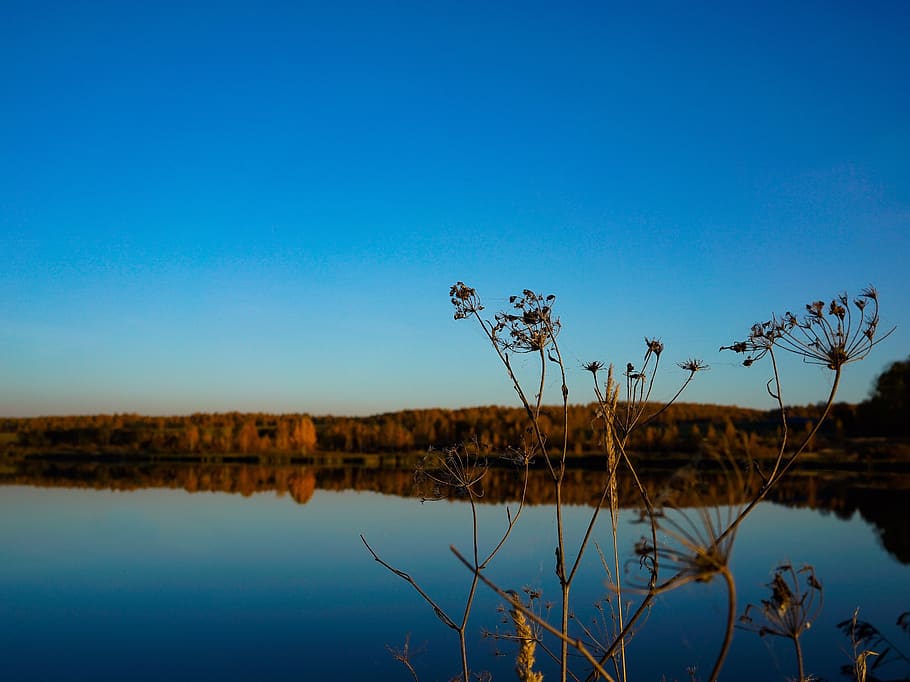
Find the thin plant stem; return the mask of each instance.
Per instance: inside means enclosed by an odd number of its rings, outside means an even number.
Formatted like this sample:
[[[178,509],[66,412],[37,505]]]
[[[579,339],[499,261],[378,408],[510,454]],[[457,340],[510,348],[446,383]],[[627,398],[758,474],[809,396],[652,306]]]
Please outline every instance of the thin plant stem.
[[[618,607],[617,624],[621,633],[624,628],[623,622],[624,618],[622,602],[622,591],[619,566],[618,531],[618,502],[615,490],[615,486],[611,484],[611,502],[610,511],[613,546],[615,585]],[[627,678],[626,668],[625,647],[625,643],[624,638],[620,640],[620,657],[621,679],[625,682]],[[615,472],[610,477],[614,480],[610,483],[615,483]]]
[[[798,671],[798,682],[804,682],[805,680],[804,665],[803,658],[799,636],[797,635],[791,638],[794,645]]]
[[[409,632],[405,639],[404,645],[400,650],[387,645],[386,650],[392,655],[393,659],[399,662],[406,667],[414,681],[415,682],[419,682],[419,677],[410,659],[410,634]]]
[[[566,460],[568,445],[568,390],[566,385],[565,368],[551,322],[546,321],[547,330],[550,335],[551,343],[555,356],[554,360],[560,369],[562,382],[561,390],[563,401],[563,440],[554,482],[556,505],[557,545],[556,554],[556,572],[560,582],[561,590],[561,628],[563,633],[568,633],[568,626],[570,610],[570,588],[575,568],[584,549],[584,542],[580,548],[573,568],[568,575],[566,569],[567,556],[565,543],[562,490],[566,466]],[[568,671],[568,640],[564,636],[561,640],[560,653],[560,680],[566,682]],[[540,433],[539,420],[539,402],[542,397],[547,357],[543,348],[540,349],[541,375],[540,392],[538,396],[538,409],[536,413],[536,430]],[[544,452],[545,457],[549,460],[548,453]]]
[[[678,400],[681,395],[694,378],[695,374],[694,372],[690,372],[686,379],[674,395],[656,411],[639,422],[635,427],[639,428],[648,424],[659,416]]]
[[[779,372],[773,348],[769,350],[773,371],[773,381],[775,385],[775,390],[768,392],[776,399],[778,406],[778,410],[781,420],[782,433],[777,457],[773,468],[768,480],[773,480],[777,474],[786,449],[788,438],[788,422],[786,414],[786,410],[782,398],[782,392]]]
[[[563,632],[568,630],[569,602],[569,585],[566,579],[562,487],[567,449],[568,425],[568,392],[565,376],[565,369],[555,337],[555,331],[549,317],[543,320],[549,341],[553,348],[561,371],[564,421],[564,431],[563,446],[559,459],[558,466],[554,467],[540,424],[540,413],[545,385],[547,355],[543,343],[538,349],[540,364],[540,376],[537,394],[533,406],[527,397],[513,369],[508,355],[496,335],[496,328],[492,323],[484,321],[475,310],[474,314],[504,365],[514,388],[529,417],[538,447],[554,480],[556,502],[557,530],[556,571],[562,590],[561,611]],[[560,656],[561,682],[566,682],[568,666],[568,650],[566,641],[562,638]]]
[[[709,682],[716,682],[720,673],[729,650],[732,639],[735,624],[736,614],[736,589],[732,574],[727,566],[723,565],[719,570],[725,581],[728,594],[728,612],[725,635],[722,645],[709,678]]]
[[[478,584],[477,578],[480,569],[478,543],[478,528],[476,504],[472,490],[469,486],[468,491],[472,517],[472,542],[474,571],[463,613],[463,618],[457,630],[458,631],[464,680],[469,680],[469,668],[467,656],[466,634],[467,626]]]

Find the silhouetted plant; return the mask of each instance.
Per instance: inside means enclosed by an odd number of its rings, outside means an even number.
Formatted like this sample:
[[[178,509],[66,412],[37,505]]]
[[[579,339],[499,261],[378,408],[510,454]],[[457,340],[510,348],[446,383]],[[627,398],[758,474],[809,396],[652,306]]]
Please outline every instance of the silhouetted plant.
[[[586,680],[628,680],[625,644],[635,625],[649,612],[657,595],[687,584],[708,582],[720,575],[727,587],[728,607],[725,635],[708,680],[717,681],[729,650],[736,619],[736,589],[729,561],[740,525],[805,451],[831,409],[844,366],[865,357],[887,334],[878,338],[879,304],[877,291],[868,287],[851,303],[844,293],[826,305],[820,301],[809,303],[803,316],[787,314],[753,326],[746,340],[720,348],[746,354],[747,367],[768,356],[774,373],[765,386],[778,405],[781,425],[779,442],[770,472],[740,465],[729,439],[723,452],[702,453],[724,475],[727,504],[716,505],[716,496],[701,495],[704,481],[695,466],[682,469],[675,478],[677,485],[651,500],[628,449],[632,434],[664,412],[707,365],[694,357],[677,364],[687,375],[669,400],[657,406],[651,401],[665,345],[658,338],[645,337],[645,354],[637,366],[629,361],[618,381],[611,366],[595,360],[583,366],[592,375],[597,408],[591,424],[597,430],[603,457],[602,484],[580,541],[573,548],[566,542],[563,485],[567,471],[569,395],[565,364],[558,340],[563,326],[554,311],[555,297],[527,290],[509,298],[510,308],[488,319],[476,290],[459,281],[449,291],[455,319],[475,319],[498,356],[528,418],[528,439],[510,454],[524,468],[523,491],[527,489],[528,464],[539,457],[552,479],[555,521],[555,573],[560,590],[555,623],[535,608],[535,598],[524,602],[515,591],[503,589],[483,573],[489,562],[503,547],[519,517],[507,514],[507,530],[483,561],[478,551],[476,502],[482,495],[486,463],[476,446],[431,453],[418,473],[418,481],[429,485],[430,499],[455,491],[470,502],[474,529],[472,553],[467,558],[453,546],[451,550],[473,575],[462,618],[450,618],[409,575],[385,562],[366,544],[374,559],[412,585],[434,610],[440,619],[459,634],[463,680],[470,679],[465,633],[477,585],[484,582],[506,602],[519,647],[518,677],[539,680],[531,654],[538,649],[558,662],[560,680],[581,679],[569,667],[572,649],[591,667]],[[796,646],[800,680],[804,679],[799,637],[820,607],[821,587],[809,568],[796,571],[784,564],[775,574],[771,599],[763,603],[765,623],[757,626],[759,633],[789,637]],[[776,353],[779,348],[834,371],[831,389],[820,415],[794,448],[788,447],[789,423],[783,400]],[[647,578],[635,591],[642,598],[635,610],[628,614],[620,579],[617,474],[620,467],[628,472],[638,492],[648,533],[636,545],[635,552]],[[591,624],[574,616],[570,591],[603,509],[609,510],[612,558],[600,557],[616,605],[607,611],[602,605]],[[543,406],[549,368],[554,370],[559,385],[561,425],[553,429],[562,437],[551,439]],[[526,388],[512,367],[512,353],[536,355],[533,388]],[[755,487],[743,471],[757,471],[762,481]],[[550,635],[558,640],[558,651],[545,643]],[[803,575],[809,588],[802,590],[797,578]],[[604,617],[612,620],[612,628],[604,627]],[[752,623],[748,607],[743,622]],[[616,677],[606,671],[609,663]]]
[[[850,307],[848,294],[840,294],[827,306],[820,300],[807,304],[805,313],[799,317],[790,312],[765,322],[754,324],[746,340],[719,349],[748,354],[742,365],[749,367],[766,356],[771,359],[773,376],[766,384],[768,393],[777,401],[781,424],[781,434],[778,451],[771,471],[766,474],[758,469],[764,481],[760,490],[729,527],[731,532],[752,510],[787,472],[802,453],[807,450],[829,414],[839,387],[843,369],[848,364],[865,358],[874,347],[893,332],[893,328],[880,337],[876,338],[879,322],[879,298],[876,290],[870,286],[863,290]],[[783,400],[779,371],[775,353],[776,349],[795,354],[807,362],[824,366],[834,372],[830,391],[820,415],[795,448],[788,454],[789,423]]]
[[[776,567],[772,581],[767,585],[771,593],[768,599],[761,600],[760,607],[749,603],[740,618],[740,627],[755,632],[760,636],[774,636],[789,639],[793,643],[798,669],[798,682],[806,680],[803,655],[799,637],[809,629],[822,610],[823,602],[823,589],[815,574],[813,566],[805,565],[797,570],[789,562]],[[802,576],[805,588],[799,583]]]
[[[569,648],[575,640],[568,636],[571,613],[570,589],[592,536],[599,513],[605,507],[610,510],[614,555],[614,587],[618,602],[622,602],[619,578],[619,553],[617,541],[618,497],[616,487],[617,468],[622,461],[629,467],[645,505],[649,507],[647,495],[626,452],[629,437],[635,429],[652,420],[680,395],[696,372],[707,368],[701,361],[691,360],[681,365],[689,374],[672,399],[656,410],[651,409],[650,399],[664,345],[659,339],[645,338],[645,354],[639,367],[627,362],[625,376],[626,401],[619,408],[619,386],[613,379],[612,366],[608,372],[607,382],[601,387],[597,374],[605,366],[599,362],[588,363],[585,367],[594,376],[595,392],[600,407],[597,417],[605,459],[605,477],[600,500],[596,503],[582,540],[572,552],[565,542],[562,497],[568,450],[568,390],[564,363],[557,338],[561,329],[561,322],[554,312],[555,296],[538,294],[528,289],[508,300],[512,309],[495,314],[492,320],[484,320],[479,313],[485,309],[475,289],[459,281],[450,289],[450,298],[455,310],[455,319],[476,318],[499,356],[529,418],[532,441],[528,456],[540,454],[553,479],[556,522],[556,573],[560,586],[560,678],[566,680],[568,673]],[[540,417],[549,362],[555,365],[560,381],[563,423],[561,442],[550,443]],[[512,368],[510,356],[512,352],[537,354],[539,382],[531,399]],[[627,623],[623,622],[622,607],[617,612],[619,636],[607,650],[601,664],[618,654],[617,675],[625,680],[624,642],[630,627],[647,605],[643,604]]]
[[[851,641],[853,652],[851,665],[844,667],[844,672],[853,675],[858,682],[864,682],[869,671],[874,671],[887,666],[904,666],[904,679],[910,679],[910,657],[900,649],[897,645],[870,622],[858,619],[859,609],[856,609],[852,617],[837,624],[837,626]],[[907,635],[910,636],[910,611],[899,614],[895,625]],[[870,668],[867,661],[870,657],[874,659]],[[882,650],[876,652],[873,648]]]
[[[514,640],[518,646],[518,652],[516,658],[515,671],[519,682],[543,682],[543,675],[539,672],[534,670],[536,659],[537,644],[540,639],[539,628],[532,625],[524,615],[524,611],[513,607],[507,612],[514,631]],[[531,609],[534,601],[539,599],[539,593],[528,590],[529,600],[525,607]],[[518,594],[513,592],[512,597],[521,599]]]
[[[872,287],[867,287],[853,302],[852,308],[846,293],[836,296],[827,306],[821,299],[805,305],[806,312],[800,317],[788,311],[781,317],[774,316],[768,321],[754,324],[747,340],[720,348],[748,354],[742,364],[749,366],[777,347],[801,356],[809,363],[822,365],[832,370],[839,370],[845,365],[865,358],[873,347],[889,335],[893,329],[877,339],[875,338],[880,320],[879,313],[878,292]]]
[[[415,489],[423,501],[438,500],[451,496],[473,500],[484,498],[483,481],[489,466],[483,447],[478,442],[447,448],[441,451],[431,450],[418,467],[415,473]]]
[[[387,650],[393,659],[401,663],[409,672],[415,682],[420,682],[417,673],[411,661],[412,657],[418,655],[422,651],[412,651],[410,647],[410,633],[408,633],[405,638],[403,645],[399,648],[387,646]]]

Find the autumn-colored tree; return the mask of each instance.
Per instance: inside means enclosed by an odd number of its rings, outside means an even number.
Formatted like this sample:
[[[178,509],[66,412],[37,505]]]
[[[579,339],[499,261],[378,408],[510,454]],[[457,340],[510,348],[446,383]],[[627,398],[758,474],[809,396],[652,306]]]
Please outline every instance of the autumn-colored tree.
[[[316,448],[317,440],[315,427],[312,420],[309,416],[302,416],[296,420],[292,433],[291,439],[292,447],[304,453],[312,452]]]
[[[192,424],[187,425],[183,432],[182,444],[186,451],[190,453],[195,452],[199,444],[200,436],[198,427],[191,423]]]
[[[244,422],[235,439],[235,447],[242,453],[246,454],[258,450],[259,442],[259,435],[254,418],[247,418]]]
[[[275,448],[280,452],[285,452],[289,451],[291,446],[290,429],[290,425],[288,419],[281,417],[278,421],[275,436]]]

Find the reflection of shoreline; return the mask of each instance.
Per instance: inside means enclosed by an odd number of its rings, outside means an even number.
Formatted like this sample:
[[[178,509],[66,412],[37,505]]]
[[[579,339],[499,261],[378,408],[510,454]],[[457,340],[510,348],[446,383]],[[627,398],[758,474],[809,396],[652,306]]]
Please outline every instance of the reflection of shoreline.
[[[413,471],[409,469],[220,463],[148,462],[138,463],[73,462],[30,459],[9,464],[0,469],[0,485],[21,485],[127,491],[150,488],[181,489],[190,492],[225,492],[246,495],[265,492],[287,495],[302,505],[308,502],[316,489],[336,491],[366,491],[405,497],[415,496]],[[798,508],[808,508],[835,513],[839,518],[848,518],[857,510],[864,519],[876,526],[884,548],[903,563],[910,563],[910,528],[898,511],[910,507],[910,474],[871,475],[867,473],[843,471],[831,472],[798,470],[783,480],[769,497],[770,501]],[[565,503],[573,505],[591,505],[600,494],[604,471],[575,469],[567,472],[564,493]],[[511,469],[491,468],[484,481],[484,503],[516,502],[519,493],[516,473]],[[699,478],[716,492],[716,500],[702,494],[687,500],[685,489],[675,502],[680,505],[703,503],[725,504],[729,501],[724,478],[710,471],[699,472]],[[553,504],[554,496],[551,479],[545,471],[531,471],[526,500],[531,504]],[[653,499],[672,482],[673,472],[645,470],[641,476]],[[620,477],[617,484],[622,507],[638,507],[639,498],[630,478]]]
[[[237,493],[246,496],[263,492],[275,492],[280,496],[288,493],[300,505],[308,502],[316,488],[315,470],[309,467],[236,464],[171,463],[153,462],[122,464],[99,462],[70,462],[31,460],[0,469],[0,485],[21,485],[123,491],[163,488],[196,492],[214,492]]]

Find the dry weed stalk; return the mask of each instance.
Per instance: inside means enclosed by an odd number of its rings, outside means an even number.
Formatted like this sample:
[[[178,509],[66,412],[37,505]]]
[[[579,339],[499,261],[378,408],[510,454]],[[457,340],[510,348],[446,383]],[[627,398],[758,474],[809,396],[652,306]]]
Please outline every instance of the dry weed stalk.
[[[475,290],[459,281],[450,289],[450,298],[455,310],[455,319],[474,318],[478,320],[503,364],[529,419],[529,428],[533,436],[535,454],[539,452],[553,480],[556,522],[556,574],[560,587],[560,679],[565,682],[569,674],[569,647],[576,639],[568,635],[571,616],[571,588],[593,534],[601,510],[606,507],[610,512],[617,599],[622,602],[619,574],[617,469],[622,461],[630,470],[646,506],[650,507],[647,495],[626,452],[629,437],[636,428],[652,420],[678,398],[696,372],[707,367],[695,359],[681,365],[689,374],[672,399],[655,412],[646,415],[664,345],[657,339],[645,338],[645,355],[639,368],[628,362],[625,374],[626,400],[619,410],[619,389],[610,367],[606,384],[601,388],[596,374],[605,366],[597,361],[584,366],[594,377],[595,391],[600,407],[597,420],[605,457],[605,477],[600,499],[596,502],[583,537],[573,552],[568,548],[565,539],[563,487],[568,451],[568,389],[566,379],[566,367],[558,342],[561,323],[554,313],[555,296],[538,294],[526,288],[521,295],[510,297],[511,310],[497,313],[492,320],[485,320],[479,315],[484,308]],[[560,380],[563,423],[561,441],[550,444],[540,419],[549,362],[555,365]],[[538,378],[534,399],[530,398],[512,367],[510,353],[537,354]],[[618,651],[618,678],[627,679],[624,644],[629,628],[646,607],[644,603],[628,623],[623,622],[622,608],[618,612],[618,636],[597,667],[601,666]]]
[[[789,639],[793,643],[798,669],[798,682],[805,682],[806,678],[800,636],[809,629],[821,611],[823,604],[823,589],[815,574],[813,566],[805,565],[797,570],[789,562],[775,568],[773,580],[767,585],[771,593],[769,598],[761,601],[760,607],[749,603],[740,618],[740,627],[755,632],[761,636],[774,636]],[[805,582],[805,590],[800,585],[801,575]]]
[[[857,682],[865,682],[868,672],[894,664],[905,666],[904,679],[910,679],[910,656],[899,648],[895,643],[870,622],[859,619],[859,608],[857,608],[850,619],[838,623],[837,627],[850,638],[852,647],[851,666],[845,666],[847,674],[852,673]],[[910,610],[900,614],[896,622],[897,627],[910,636]],[[874,656],[874,661],[870,667],[867,660]],[[868,647],[874,647],[882,651],[873,651]]]
[[[535,658],[538,649],[552,661],[558,661],[558,656],[544,644],[541,634],[541,627],[534,621],[529,621],[524,612],[515,609],[514,602],[519,601],[525,609],[536,614],[537,619],[546,619],[542,612],[548,613],[553,605],[549,602],[543,602],[539,591],[527,586],[521,590],[526,597],[522,597],[512,589],[507,592],[510,608],[501,605],[497,607],[497,611],[502,614],[501,622],[507,629],[502,633],[498,628],[494,631],[483,629],[482,636],[493,640],[513,642],[517,644],[516,666],[525,669],[533,668],[533,659],[530,666],[527,665],[529,652]],[[497,648],[496,655],[506,655]],[[544,679],[541,672],[539,679]]]
[[[393,659],[401,663],[409,672],[415,682],[420,682],[417,673],[411,662],[411,658],[421,652],[412,652],[410,648],[410,633],[408,633],[405,638],[404,644],[399,649],[389,646],[385,647]]]
[[[628,362],[625,373],[627,398],[623,406],[619,407],[619,387],[613,377],[613,366],[609,365],[606,382],[601,386],[597,373],[603,369],[603,363],[597,361],[586,364],[584,368],[591,373],[594,380],[594,391],[598,404],[597,419],[608,471],[608,481],[599,505],[595,507],[588,530],[588,536],[606,499],[611,519],[614,579],[613,586],[618,601],[622,604],[622,588],[619,576],[620,553],[618,547],[618,497],[616,487],[617,470],[621,462],[631,476],[648,516],[652,535],[652,552],[649,564],[655,578],[660,558],[656,551],[657,543],[655,511],[648,494],[627,451],[627,444],[634,431],[652,421],[676,401],[698,372],[708,369],[706,364],[692,358],[678,366],[688,372],[686,379],[670,400],[646,415],[655,378],[664,346],[660,340],[645,338],[646,351],[640,369]],[[618,656],[617,676],[624,681],[627,677],[625,654],[625,643],[635,622],[647,612],[657,592],[653,579],[648,592],[629,620],[625,621],[622,607],[616,612],[618,633],[612,645],[606,648],[600,660],[603,665],[609,658]],[[592,673],[587,680],[596,679]]]

